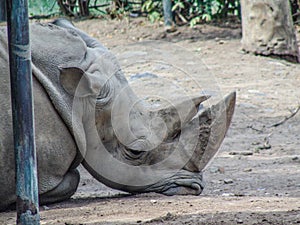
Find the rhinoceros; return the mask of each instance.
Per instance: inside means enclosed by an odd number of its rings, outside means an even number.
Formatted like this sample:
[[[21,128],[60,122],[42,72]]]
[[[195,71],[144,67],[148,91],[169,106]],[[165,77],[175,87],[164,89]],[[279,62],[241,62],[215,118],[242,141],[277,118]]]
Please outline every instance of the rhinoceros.
[[[59,19],[50,24],[34,23],[30,25],[33,88],[35,121],[35,139],[37,155],[39,199],[41,205],[60,201],[70,198],[76,191],[80,178],[77,168],[80,163],[99,181],[110,187],[131,193],[155,192],[170,195],[200,194],[204,187],[202,171],[218,150],[228,128],[233,114],[235,103],[235,92],[230,93],[219,103],[198,111],[198,106],[210,96],[202,95],[180,100],[172,106],[154,108],[137,97],[129,85],[116,58],[99,42],[74,26],[67,20]],[[0,103],[1,107],[0,120],[0,210],[5,209],[15,203],[15,175],[12,122],[10,98],[10,81],[6,27],[0,27]]]

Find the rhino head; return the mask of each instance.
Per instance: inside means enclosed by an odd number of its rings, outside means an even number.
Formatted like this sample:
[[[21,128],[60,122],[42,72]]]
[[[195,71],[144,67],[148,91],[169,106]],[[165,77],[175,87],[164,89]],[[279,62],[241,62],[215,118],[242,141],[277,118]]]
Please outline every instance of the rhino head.
[[[202,171],[218,150],[229,126],[233,113],[235,102],[235,93],[231,93],[219,103],[199,112],[197,107],[210,96],[198,96],[182,100],[168,107],[152,108],[149,104],[138,98],[130,87],[115,57],[97,41],[76,28],[69,22],[65,20],[58,20],[53,23],[64,28],[81,39],[86,46],[83,59],[75,63],[66,62],[59,65],[59,82],[69,99],[68,103],[71,110],[67,117],[66,122],[72,131],[80,153],[84,167],[99,181],[113,188],[133,193],[150,192],[157,192],[169,195],[178,194],[200,194],[203,189]]]

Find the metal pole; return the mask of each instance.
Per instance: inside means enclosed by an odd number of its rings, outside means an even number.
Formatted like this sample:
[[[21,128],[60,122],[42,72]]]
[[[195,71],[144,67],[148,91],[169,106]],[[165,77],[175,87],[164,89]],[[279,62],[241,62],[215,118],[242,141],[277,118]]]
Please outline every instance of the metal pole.
[[[164,18],[164,23],[165,27],[169,27],[173,26],[173,20],[172,5],[171,0],[163,0],[163,4]]]
[[[0,0],[0,22],[2,21],[6,21],[6,3],[5,5],[6,0]]]
[[[37,181],[36,159],[34,135],[33,104],[32,93],[31,60],[29,32],[28,9],[28,5],[27,0],[6,0],[7,11],[8,35],[9,53],[11,81],[12,110],[13,116],[14,146],[15,152],[16,170],[17,224],[28,224],[32,225],[39,224],[38,188]]]

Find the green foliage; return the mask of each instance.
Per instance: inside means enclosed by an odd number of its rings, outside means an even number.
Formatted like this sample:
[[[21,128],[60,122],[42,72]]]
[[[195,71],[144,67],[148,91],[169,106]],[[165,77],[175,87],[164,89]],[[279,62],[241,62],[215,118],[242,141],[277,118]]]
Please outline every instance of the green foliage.
[[[28,3],[29,13],[31,16],[34,15],[44,15],[54,13],[59,11],[59,8],[57,4],[56,0],[28,0]]]
[[[175,19],[176,23],[189,23],[192,27],[201,22],[206,22],[219,18],[224,18],[230,15],[239,15],[239,0],[172,0],[173,5],[172,9]],[[162,5],[161,1],[153,0],[148,0],[142,5],[143,12],[148,13],[148,16],[151,21],[155,21],[153,17],[157,18],[161,18],[163,10],[162,9]]]
[[[198,23],[210,21],[217,18],[224,18],[229,15],[238,15],[239,0],[171,0],[173,5],[172,9],[175,21],[179,24],[188,23],[193,27]],[[89,6],[91,7],[90,12],[94,15],[98,15],[109,14],[111,18],[115,18],[124,17],[127,12],[140,10],[148,15],[148,19],[152,22],[160,21],[163,16],[163,8],[162,0],[93,0],[89,0]],[[31,16],[36,15],[46,15],[60,12],[60,8],[57,3],[58,0],[28,0],[29,8],[29,12]],[[76,3],[72,9],[73,15],[79,15],[78,0],[75,0]],[[64,4],[69,1],[63,0]],[[134,7],[140,8],[138,10]]]
[[[152,23],[158,21],[162,18],[163,14],[162,3],[162,1],[152,0],[146,0],[144,4],[143,4],[141,9],[143,13],[144,11],[146,14],[147,12],[148,18]]]

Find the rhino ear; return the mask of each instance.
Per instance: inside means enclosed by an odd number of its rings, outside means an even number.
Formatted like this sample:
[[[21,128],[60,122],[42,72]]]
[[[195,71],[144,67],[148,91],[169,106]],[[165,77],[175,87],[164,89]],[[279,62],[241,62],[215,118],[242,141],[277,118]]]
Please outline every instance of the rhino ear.
[[[80,97],[85,97],[91,95],[95,95],[95,90],[93,90],[93,88],[91,84],[91,81],[85,72],[81,69],[77,67],[59,67],[60,73],[60,82],[66,92],[73,96]]]

